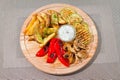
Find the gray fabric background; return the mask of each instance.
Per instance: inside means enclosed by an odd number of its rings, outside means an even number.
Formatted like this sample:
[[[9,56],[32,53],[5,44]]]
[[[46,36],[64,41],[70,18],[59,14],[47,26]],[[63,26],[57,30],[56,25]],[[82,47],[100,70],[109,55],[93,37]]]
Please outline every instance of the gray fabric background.
[[[55,0],[7,0],[1,0],[0,3],[0,80],[119,80],[120,78],[120,36],[119,38],[120,30],[120,0]],[[22,24],[28,15],[35,10],[40,7],[48,4],[52,4],[53,3],[64,3],[73,5],[78,7],[86,12],[94,21],[96,25],[99,35],[99,45],[95,56],[91,62],[81,70],[69,75],[59,76],[50,75],[42,72],[37,69],[30,64],[25,58],[22,53],[19,42],[19,36]]]

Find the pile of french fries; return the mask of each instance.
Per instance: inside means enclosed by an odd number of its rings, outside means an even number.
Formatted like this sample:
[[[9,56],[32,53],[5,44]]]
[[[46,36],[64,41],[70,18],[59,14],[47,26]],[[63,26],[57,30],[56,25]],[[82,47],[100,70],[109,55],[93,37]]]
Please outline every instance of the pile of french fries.
[[[29,23],[26,28],[25,27],[24,34],[27,36],[29,36],[29,39],[30,41],[33,40],[39,43],[40,43],[40,45],[41,47],[47,44],[50,40],[51,39],[57,34],[57,31],[60,26],[60,25],[65,24],[67,23],[65,19],[61,16],[61,14],[54,10],[49,10],[45,13],[46,12],[42,13],[44,12],[41,13],[37,13],[33,15],[32,16],[32,17]]]

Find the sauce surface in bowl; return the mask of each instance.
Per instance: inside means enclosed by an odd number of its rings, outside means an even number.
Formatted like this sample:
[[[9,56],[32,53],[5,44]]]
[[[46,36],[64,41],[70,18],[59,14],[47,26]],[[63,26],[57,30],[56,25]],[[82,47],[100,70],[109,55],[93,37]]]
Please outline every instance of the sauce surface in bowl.
[[[75,37],[75,32],[76,32],[75,28],[71,25],[63,25],[59,28],[58,32],[58,36],[61,40],[65,41],[69,42],[67,41],[72,41]]]

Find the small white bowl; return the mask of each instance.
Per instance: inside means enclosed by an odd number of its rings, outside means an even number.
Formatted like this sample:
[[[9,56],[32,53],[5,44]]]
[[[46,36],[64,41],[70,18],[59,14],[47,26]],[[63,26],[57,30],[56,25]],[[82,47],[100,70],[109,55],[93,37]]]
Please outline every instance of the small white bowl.
[[[71,25],[66,24],[68,25],[63,25],[59,28],[58,33],[58,37],[63,41],[67,42],[72,41],[75,37],[76,32],[75,28]]]

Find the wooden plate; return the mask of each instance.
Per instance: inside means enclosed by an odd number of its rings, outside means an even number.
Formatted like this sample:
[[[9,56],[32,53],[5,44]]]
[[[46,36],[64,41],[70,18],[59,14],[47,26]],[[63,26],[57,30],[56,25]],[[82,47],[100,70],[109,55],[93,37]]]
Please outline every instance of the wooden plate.
[[[35,67],[44,72],[51,74],[60,75],[64,74],[68,74],[76,71],[80,69],[86,65],[93,57],[95,53],[97,47],[98,41],[98,37],[96,28],[93,22],[89,16],[84,12],[80,9],[71,5],[65,4],[52,4],[50,5],[44,6],[40,8],[35,11],[30,15],[28,17],[25,21],[22,27],[22,29],[20,35],[20,43],[23,53],[29,62],[33,64]],[[84,62],[72,64],[70,67],[66,67],[62,65],[59,61],[60,60],[56,60],[55,63],[52,64],[46,63],[46,56],[44,57],[37,57],[35,56],[37,51],[40,49],[39,46],[39,44],[34,41],[30,41],[26,40],[29,38],[26,36],[24,36],[23,32],[25,28],[31,19],[32,15],[34,15],[36,13],[43,12],[47,12],[45,11],[50,9],[54,10],[59,11],[64,7],[70,7],[76,10],[78,13],[79,14],[83,17],[85,22],[87,22],[90,27],[89,27],[91,32],[93,36],[93,40],[90,44],[89,47],[90,47],[88,51],[89,51],[89,53],[90,57],[83,61]]]

